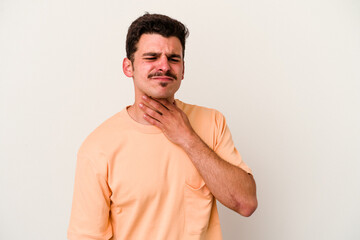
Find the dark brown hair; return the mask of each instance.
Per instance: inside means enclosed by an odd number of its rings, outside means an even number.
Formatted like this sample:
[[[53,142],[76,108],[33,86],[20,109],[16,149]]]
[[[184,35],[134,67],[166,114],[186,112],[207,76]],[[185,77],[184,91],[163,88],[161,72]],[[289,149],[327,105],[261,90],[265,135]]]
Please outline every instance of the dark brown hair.
[[[126,42],[126,50],[127,58],[134,62],[134,54],[137,50],[137,45],[142,34],[150,34],[154,33],[159,34],[164,37],[169,37],[173,36],[178,38],[181,42],[183,53],[183,58],[185,53],[185,41],[189,34],[189,32],[186,26],[180,22],[167,16],[159,14],[153,14],[145,13],[144,15],[136,19],[130,26],[128,30]]]

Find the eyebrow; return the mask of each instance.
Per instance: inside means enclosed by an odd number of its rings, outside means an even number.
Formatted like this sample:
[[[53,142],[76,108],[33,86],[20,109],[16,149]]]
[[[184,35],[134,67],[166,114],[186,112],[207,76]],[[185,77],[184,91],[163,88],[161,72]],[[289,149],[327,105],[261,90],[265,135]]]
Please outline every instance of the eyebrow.
[[[148,52],[146,53],[145,53],[141,56],[157,56],[160,54],[158,53],[152,52]]]
[[[161,53],[151,52],[147,52],[142,55],[143,57],[150,56],[152,57],[161,55]],[[169,58],[180,58],[181,60],[181,55],[177,54],[170,54],[166,56]]]

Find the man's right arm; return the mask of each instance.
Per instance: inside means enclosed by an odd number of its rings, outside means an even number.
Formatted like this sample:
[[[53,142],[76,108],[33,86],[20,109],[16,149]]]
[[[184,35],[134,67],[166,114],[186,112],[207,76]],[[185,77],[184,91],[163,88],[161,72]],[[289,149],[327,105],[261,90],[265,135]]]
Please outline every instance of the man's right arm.
[[[110,239],[112,235],[112,227],[109,219],[110,205],[110,200],[111,192],[107,182],[107,170],[106,161],[93,161],[89,158],[79,153],[77,161],[73,199],[70,222],[68,230],[68,239],[73,240]]]

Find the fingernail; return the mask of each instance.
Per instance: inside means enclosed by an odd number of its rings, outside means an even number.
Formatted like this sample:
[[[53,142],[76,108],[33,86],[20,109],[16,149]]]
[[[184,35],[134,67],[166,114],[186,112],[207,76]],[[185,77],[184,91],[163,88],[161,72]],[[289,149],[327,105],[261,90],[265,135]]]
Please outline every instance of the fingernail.
[[[143,99],[147,99],[147,96],[143,95],[142,97]]]
[[[141,107],[143,107],[143,104],[141,103],[138,105]]]

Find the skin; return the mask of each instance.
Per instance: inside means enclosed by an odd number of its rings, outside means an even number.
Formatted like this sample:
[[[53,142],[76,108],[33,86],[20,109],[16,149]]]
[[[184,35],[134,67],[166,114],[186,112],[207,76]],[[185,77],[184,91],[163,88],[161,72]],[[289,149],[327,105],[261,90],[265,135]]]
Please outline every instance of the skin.
[[[149,124],[143,117],[143,113],[138,104],[142,103],[142,95],[150,96],[155,99],[166,99],[172,103],[174,100],[174,95],[179,88],[184,75],[184,63],[182,53],[182,47],[178,38],[174,37],[165,38],[158,34],[143,34],[140,38],[137,46],[137,50],[134,55],[134,62],[132,63],[130,59],[125,58],[123,62],[123,71],[127,77],[132,77],[134,82],[135,98],[135,103],[127,110],[132,118],[137,121],[144,124]],[[157,75],[166,75],[164,76],[155,76]],[[174,77],[165,76],[167,75],[170,75]]]
[[[184,75],[184,62],[182,54],[182,47],[180,41],[175,37],[166,38],[156,34],[143,34],[138,43],[138,49],[134,55],[134,62],[132,63],[129,59],[125,58],[123,62],[123,69],[126,76],[133,78],[135,91],[135,103],[127,109],[129,114],[135,121],[145,124],[150,124],[159,128],[169,140],[182,148],[187,154],[203,178],[207,186],[212,193],[222,204],[244,216],[249,216],[257,209],[256,185],[252,175],[220,158],[213,150],[209,148],[195,132],[192,127],[185,113],[174,104],[174,95],[179,88]]]

